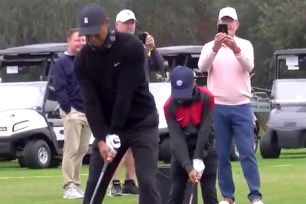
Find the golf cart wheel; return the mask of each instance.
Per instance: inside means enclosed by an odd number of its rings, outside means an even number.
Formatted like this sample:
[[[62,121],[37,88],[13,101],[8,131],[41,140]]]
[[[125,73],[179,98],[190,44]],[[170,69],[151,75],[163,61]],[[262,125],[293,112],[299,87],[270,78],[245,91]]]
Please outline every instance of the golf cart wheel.
[[[17,157],[18,162],[21,168],[26,167],[24,160],[24,157],[20,156],[21,157]]]
[[[33,169],[37,169],[48,168],[50,165],[52,156],[51,155],[51,151],[48,145],[45,141],[41,140],[32,140],[34,141],[29,141],[26,145],[24,149],[24,159],[25,165],[29,168]]]
[[[266,134],[261,138],[260,143],[260,152],[262,157],[265,158],[279,158],[281,150],[279,146],[278,147],[277,137],[274,130],[267,129]]]
[[[58,168],[60,166],[61,162],[61,160],[55,158],[54,157],[50,163],[49,167],[52,168]]]
[[[233,140],[231,147],[231,161],[239,161],[239,152],[235,143],[235,140]],[[256,153],[258,148],[258,138],[256,134],[254,132],[254,142],[253,147],[254,153]]]
[[[170,163],[171,159],[171,148],[170,137],[166,137],[162,142],[160,146],[159,155],[160,153],[160,160],[164,162],[165,163]]]

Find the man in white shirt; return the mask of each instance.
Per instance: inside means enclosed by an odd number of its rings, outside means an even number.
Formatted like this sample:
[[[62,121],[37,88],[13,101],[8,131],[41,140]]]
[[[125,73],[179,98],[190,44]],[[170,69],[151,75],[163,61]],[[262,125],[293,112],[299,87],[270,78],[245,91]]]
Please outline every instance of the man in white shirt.
[[[123,194],[138,194],[139,190],[134,181],[136,177],[135,174],[135,169],[134,160],[131,148],[129,148],[117,168],[113,176],[112,183],[109,194],[111,196],[119,196]],[[144,67],[147,79],[149,80],[150,76],[150,71],[158,71],[163,70],[164,66],[164,61],[160,53],[156,50],[155,43],[153,36],[147,33],[143,43],[144,43],[144,51],[147,56],[145,60]],[[116,21],[115,28],[118,32],[129,33],[135,35],[136,24],[137,20],[133,11],[126,9],[119,11],[116,17]],[[122,186],[119,178],[121,169],[122,169],[123,164],[126,168],[125,180]]]

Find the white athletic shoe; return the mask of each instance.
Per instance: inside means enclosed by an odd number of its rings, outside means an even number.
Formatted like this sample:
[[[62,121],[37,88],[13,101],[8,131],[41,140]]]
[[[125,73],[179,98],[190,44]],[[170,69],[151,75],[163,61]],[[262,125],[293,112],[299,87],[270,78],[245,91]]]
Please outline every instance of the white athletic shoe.
[[[74,187],[70,187],[68,188],[64,191],[64,195],[63,198],[66,199],[80,199],[84,197],[84,195],[83,195]]]
[[[224,200],[218,203],[221,204],[235,204],[235,202],[232,203],[228,201]]]
[[[85,192],[82,190],[80,186],[76,186],[76,189],[80,194],[84,196]]]

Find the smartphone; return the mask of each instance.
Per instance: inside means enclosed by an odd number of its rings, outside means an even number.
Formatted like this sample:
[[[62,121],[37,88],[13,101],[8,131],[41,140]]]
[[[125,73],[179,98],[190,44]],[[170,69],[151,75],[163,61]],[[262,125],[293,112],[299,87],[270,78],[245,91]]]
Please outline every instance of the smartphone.
[[[143,43],[144,44],[146,44],[147,33],[143,32],[139,34],[138,37]]]
[[[218,32],[220,32],[228,34],[228,28],[227,24],[218,24]]]

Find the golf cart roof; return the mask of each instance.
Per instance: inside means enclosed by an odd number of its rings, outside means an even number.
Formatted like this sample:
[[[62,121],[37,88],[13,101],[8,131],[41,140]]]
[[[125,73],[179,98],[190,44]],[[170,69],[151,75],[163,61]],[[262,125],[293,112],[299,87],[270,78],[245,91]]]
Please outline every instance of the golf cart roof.
[[[298,48],[296,49],[290,49],[278,50],[274,52],[274,55],[295,55],[302,54],[306,54],[306,48]]]
[[[0,56],[14,55],[31,54],[53,53],[64,52],[67,48],[67,44],[65,43],[46,43],[42,44],[37,44],[21,46],[9,48],[2,50],[0,50]]]
[[[9,48],[2,50],[0,50],[0,56],[12,55],[27,54],[53,53],[63,52],[67,49],[67,44],[65,43],[45,43],[41,44],[37,44],[21,46]],[[157,48],[161,55],[166,55],[187,54],[200,54],[203,46],[197,45],[180,45],[176,46],[172,46],[164,47]]]
[[[157,48],[161,55],[165,56],[166,55],[170,55],[187,54],[200,54],[203,47],[202,45],[176,45],[178,46],[173,46],[163,47]]]

